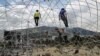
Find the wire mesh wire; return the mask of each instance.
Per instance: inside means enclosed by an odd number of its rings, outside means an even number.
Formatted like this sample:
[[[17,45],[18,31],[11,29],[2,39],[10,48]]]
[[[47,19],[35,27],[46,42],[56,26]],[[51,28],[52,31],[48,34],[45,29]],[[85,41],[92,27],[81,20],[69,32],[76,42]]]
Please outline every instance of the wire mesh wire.
[[[46,42],[44,40],[47,38],[35,38],[36,36],[38,37],[42,37],[40,36],[42,35],[38,36],[38,34],[33,33],[32,29],[30,28],[36,28],[34,23],[33,16],[34,13],[36,9],[39,9],[40,13],[41,11],[42,16],[40,20],[40,26],[58,27],[64,27],[62,22],[59,21],[58,16],[59,12],[61,8],[66,8],[68,14],[68,18],[69,22],[71,28],[78,27],[86,29],[96,31],[94,32],[98,32],[100,31],[99,28],[99,10],[100,10],[99,7],[100,1],[98,0],[66,0],[34,0],[20,0],[19,2],[16,0],[15,1],[11,0],[5,0],[8,1],[3,4],[5,5],[0,5],[0,19],[1,17],[0,23],[0,29],[6,30],[8,31],[5,31],[3,44],[1,48],[0,49],[1,56],[21,56],[26,54],[28,56],[32,56],[33,49],[38,48],[36,49],[40,48],[47,47],[48,41],[50,42],[49,44],[53,43],[56,44],[58,44],[54,42],[56,41],[51,40],[51,39]],[[84,46],[88,47],[89,51],[91,56],[94,56],[93,51],[94,53],[93,49],[96,45],[98,48],[99,49],[100,47],[99,42],[100,44],[99,37],[100,36],[95,36],[98,38],[94,38],[92,39],[91,37],[85,38],[80,38],[80,35],[79,38],[77,38],[70,42],[70,44],[75,45],[76,49],[75,47],[73,50],[78,49],[81,47],[79,46]],[[71,50],[68,50],[66,55],[70,55]],[[100,55],[100,50],[98,50],[97,51],[98,56]],[[87,9],[87,11],[85,13],[83,10]],[[83,33],[82,31],[77,30],[78,32]],[[3,23],[1,23],[1,22],[5,22]],[[59,48],[59,46],[56,47]],[[39,29],[42,30],[44,29]],[[65,48],[68,49],[70,48]],[[82,7],[83,6],[85,7]],[[25,29],[27,30],[24,30]],[[60,50],[61,52],[61,49]]]

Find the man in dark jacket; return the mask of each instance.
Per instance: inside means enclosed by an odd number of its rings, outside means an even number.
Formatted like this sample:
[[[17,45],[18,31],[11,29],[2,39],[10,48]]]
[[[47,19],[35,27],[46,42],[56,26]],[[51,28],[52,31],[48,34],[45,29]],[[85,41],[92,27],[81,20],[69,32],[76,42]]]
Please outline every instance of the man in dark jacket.
[[[59,14],[59,20],[62,20],[64,23],[67,28],[68,26],[67,15],[66,10],[63,8],[62,8]]]

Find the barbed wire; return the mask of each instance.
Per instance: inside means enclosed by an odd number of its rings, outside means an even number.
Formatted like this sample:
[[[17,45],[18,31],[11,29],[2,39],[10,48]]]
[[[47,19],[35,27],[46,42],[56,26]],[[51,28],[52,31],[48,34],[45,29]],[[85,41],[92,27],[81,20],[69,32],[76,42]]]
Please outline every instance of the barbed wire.
[[[80,13],[81,13],[81,16],[78,15],[76,15],[75,11],[72,5],[74,5],[74,4],[71,4],[71,0],[68,0],[69,4],[71,7],[72,10],[73,10],[73,13],[75,17],[75,19],[77,19],[77,16],[81,18],[81,27],[84,27],[82,26],[82,23],[85,23],[86,24],[86,26],[90,26],[91,29],[93,27],[93,28],[97,28],[96,30],[98,33],[99,23],[98,22],[99,22],[99,18],[100,16],[98,15],[98,13],[100,9],[98,9],[98,4],[99,2],[97,2],[97,0],[93,2],[96,2],[96,8],[94,8],[89,6],[91,4],[91,5],[95,6],[95,5],[92,4],[92,3],[87,2],[87,0],[85,0],[86,5],[86,3],[89,10],[90,18],[93,18],[91,17],[92,16],[92,13],[94,15],[97,16],[97,26],[93,26],[93,24],[95,24],[95,22],[93,22],[91,20],[86,19],[82,16],[82,10],[81,10],[81,6],[83,6],[80,4],[80,0],[78,0],[79,4],[74,6],[79,6],[80,7]],[[58,0],[54,5],[53,8],[50,8],[49,6],[51,6],[52,5],[53,0],[52,1],[47,1],[51,3],[48,5],[48,7],[45,7],[41,5],[41,4],[43,1],[41,2],[41,0],[39,0],[39,2],[37,0],[35,1],[38,5],[39,6],[39,10],[41,10],[41,8],[43,8],[43,10],[46,12],[44,13],[43,17],[46,16],[44,20],[46,20],[49,17],[50,18],[53,24],[55,24],[58,25],[56,24],[56,21],[54,21],[56,18],[55,18],[55,15],[53,11],[55,9],[61,8],[57,5],[59,1],[63,7],[65,8],[65,6],[67,6],[67,4],[63,4],[61,0]],[[24,9],[27,9],[27,7],[31,5],[33,6],[29,14],[28,19],[26,20],[27,21],[27,28],[30,28],[30,25],[28,24],[33,23],[28,20],[30,19],[31,16],[31,14],[34,14],[32,13],[32,10],[35,5],[35,4],[30,4],[31,2],[34,2],[32,0],[30,0],[30,2],[27,5],[23,2],[23,0],[22,1],[24,6],[25,5],[26,7],[21,10],[24,10],[24,12],[22,13],[21,17],[23,19],[25,10]],[[29,43],[30,43],[30,38],[29,38],[29,35],[30,33],[32,34],[32,32],[29,32],[29,30],[28,29],[26,30],[26,33],[25,33],[27,38],[27,45],[26,46],[27,48],[26,47],[27,51],[29,51],[29,48],[30,46],[29,46]],[[15,12],[15,11],[12,11],[13,9],[12,10],[9,10],[8,11],[6,10],[6,4],[5,4],[5,13],[4,13],[5,14],[5,18],[7,19],[7,23],[9,19],[7,18],[8,17],[8,13],[6,13],[10,11],[10,12]],[[94,14],[91,12],[91,9],[94,9],[97,10],[97,14]],[[82,19],[88,20],[89,22],[91,22],[91,24],[88,23],[88,22],[83,22]],[[50,13],[53,12],[53,18],[54,18],[54,20],[53,19],[51,19],[52,17],[51,17]],[[46,22],[41,19],[41,21],[43,24],[46,24]],[[24,38],[21,32],[21,40],[23,40]],[[84,46],[85,44],[93,43],[93,42],[87,42],[83,44]],[[16,4],[13,4],[13,5],[16,5],[15,7],[12,7],[12,8],[16,8],[17,5]],[[21,20],[21,30],[23,26],[22,26],[22,20]],[[79,24],[77,22],[79,22],[76,20],[76,22],[77,24],[75,24],[76,26]],[[4,50],[7,50],[6,46],[4,46]],[[17,31],[16,34],[14,36],[17,37]],[[29,56],[28,54],[30,53],[27,52],[27,56]],[[47,13],[48,10],[50,10],[50,11]],[[48,8],[45,10],[45,8]],[[100,41],[97,41],[99,43]],[[21,50],[24,49],[22,48]],[[20,5],[19,3],[18,5]],[[1,8],[2,6],[0,6]],[[4,15],[2,15],[0,17]],[[10,25],[8,25],[9,27]],[[13,38],[11,40],[13,40]],[[10,5],[11,6],[12,4]],[[54,7],[57,7],[57,8]],[[10,27],[9,30],[10,30]],[[9,35],[6,35],[9,36]],[[13,35],[10,35],[13,36]],[[94,41],[94,42],[96,42]],[[20,44],[22,44],[20,43]],[[25,46],[23,45],[23,46]],[[66,0],[67,1],[67,0]],[[82,2],[82,1],[81,2]],[[10,3],[9,3],[10,4]],[[70,9],[70,8],[69,9]],[[52,10],[51,10],[52,9]],[[46,14],[46,15],[45,14]],[[41,29],[42,30],[42,29]],[[78,31],[78,30],[77,30]],[[90,46],[91,46],[91,45]],[[31,49],[31,48],[30,48]],[[31,55],[30,56],[31,56]]]

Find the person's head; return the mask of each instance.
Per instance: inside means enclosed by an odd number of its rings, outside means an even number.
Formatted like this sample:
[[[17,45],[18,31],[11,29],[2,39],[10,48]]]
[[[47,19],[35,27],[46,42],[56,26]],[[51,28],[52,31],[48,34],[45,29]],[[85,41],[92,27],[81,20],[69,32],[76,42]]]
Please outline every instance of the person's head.
[[[39,10],[36,10],[36,12],[39,12]]]
[[[63,8],[61,8],[61,10],[66,10]]]
[[[64,14],[66,11],[64,8],[61,8],[60,14]]]

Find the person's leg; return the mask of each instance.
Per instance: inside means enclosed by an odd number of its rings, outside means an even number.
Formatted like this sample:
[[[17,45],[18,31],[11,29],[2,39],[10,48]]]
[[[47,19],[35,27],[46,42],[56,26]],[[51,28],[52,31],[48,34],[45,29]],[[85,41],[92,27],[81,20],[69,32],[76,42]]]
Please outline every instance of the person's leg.
[[[63,21],[66,27],[68,27],[68,23],[67,19],[64,19]]]
[[[35,22],[35,26],[36,24],[36,18],[34,20]]]
[[[38,27],[39,18],[37,18],[37,25]]]
[[[60,32],[59,37],[59,42],[62,43],[63,39],[62,38],[62,34]]]
[[[67,43],[68,43],[68,39],[67,36],[68,35],[64,36],[64,42]]]
[[[66,27],[68,27],[68,22],[66,17],[65,16],[61,17],[61,18]]]
[[[38,26],[38,23],[39,17],[36,17],[36,26]]]
[[[38,26],[38,19],[36,19],[36,26]]]

